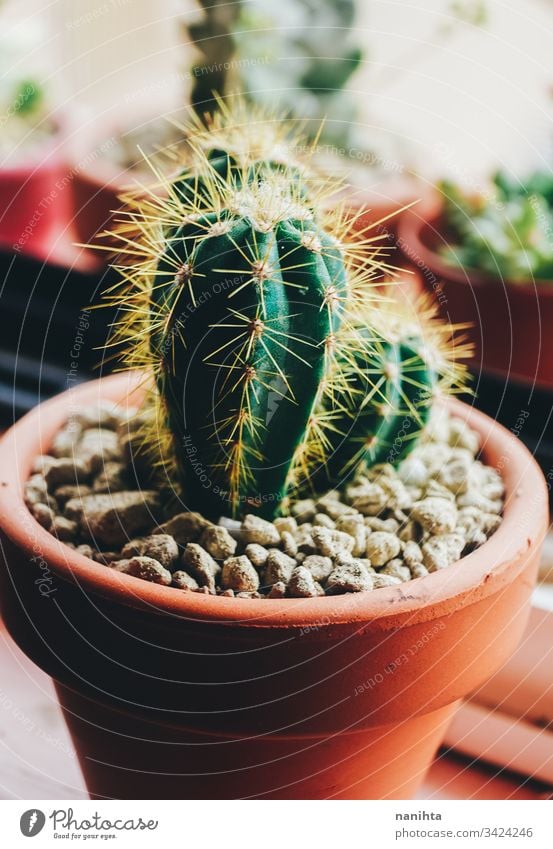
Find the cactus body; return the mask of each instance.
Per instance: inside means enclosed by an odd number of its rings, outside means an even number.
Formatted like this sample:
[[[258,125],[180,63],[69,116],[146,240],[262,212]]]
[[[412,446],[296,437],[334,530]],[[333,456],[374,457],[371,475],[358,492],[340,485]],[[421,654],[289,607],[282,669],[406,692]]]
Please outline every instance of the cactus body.
[[[338,395],[335,403],[339,411],[334,417],[334,427],[329,437],[323,480],[328,486],[330,481],[342,482],[365,467],[384,462],[396,464],[414,447],[416,439],[427,420],[431,407],[431,403],[438,381],[438,376],[433,367],[426,362],[421,352],[423,347],[420,338],[392,341],[377,337],[366,350],[356,351],[347,389]]]
[[[327,338],[340,326],[340,299],[345,294],[346,280],[341,254],[328,234],[318,230],[305,206],[294,207],[292,196],[279,197],[278,183],[257,185],[253,194],[248,187],[236,193],[233,212],[226,210],[224,216],[204,215],[185,227],[170,241],[158,270],[172,276],[152,291],[152,352],[162,360],[157,383],[165,403],[188,498],[210,515],[257,506],[261,514],[272,515],[283,497],[287,475],[295,449],[304,435],[325,366]]]

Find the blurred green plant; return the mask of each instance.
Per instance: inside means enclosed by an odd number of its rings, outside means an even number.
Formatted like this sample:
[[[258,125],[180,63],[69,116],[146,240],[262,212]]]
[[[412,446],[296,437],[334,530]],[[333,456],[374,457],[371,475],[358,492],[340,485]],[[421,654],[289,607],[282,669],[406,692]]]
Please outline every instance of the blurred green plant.
[[[542,279],[553,279],[553,173],[542,171],[536,172],[523,181],[515,179],[501,171],[494,176],[489,190],[484,194],[469,193],[451,182],[443,181],[440,186],[444,199],[444,221],[450,233],[450,245],[442,250],[442,254],[450,264],[462,267],[475,268],[516,282],[531,277]]]
[[[37,113],[44,103],[44,89],[34,80],[26,79],[17,82],[14,88],[12,96],[14,107],[14,113],[22,117],[29,117]]]

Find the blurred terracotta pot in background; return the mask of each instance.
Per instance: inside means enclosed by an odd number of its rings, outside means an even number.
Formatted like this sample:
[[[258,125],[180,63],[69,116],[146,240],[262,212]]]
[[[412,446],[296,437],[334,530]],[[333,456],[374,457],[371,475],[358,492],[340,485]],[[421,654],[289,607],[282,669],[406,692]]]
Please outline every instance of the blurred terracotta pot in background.
[[[368,231],[371,227],[371,232],[382,236],[382,244],[387,244],[391,247],[395,246],[400,224],[406,217],[432,218],[439,209],[441,203],[439,194],[435,186],[413,176],[384,176],[374,173],[369,169],[365,169],[365,180],[356,175],[354,184],[348,188],[348,205],[354,211],[363,210],[356,220],[356,228],[361,231]]]
[[[398,234],[401,220],[409,216],[432,216],[441,204],[436,188],[414,177],[406,176],[384,176],[374,169],[363,169],[362,173],[355,173],[356,185],[349,186],[344,192],[347,208],[351,215],[355,230],[360,238],[375,238],[374,244],[381,246],[387,252],[387,262],[401,271],[389,288],[391,295],[408,308],[416,303],[418,296],[425,291],[423,276],[418,269],[407,261],[397,246]]]
[[[475,348],[473,364],[475,369],[498,372],[553,389],[553,281],[505,280],[471,268],[463,269],[448,264],[438,251],[449,244],[447,229],[439,215],[426,220],[412,215],[402,217],[399,226],[399,245],[407,261],[419,270],[427,288],[434,293],[436,301],[444,317],[453,322],[469,322],[472,326],[467,332]]]
[[[45,259],[50,256],[55,242],[64,230],[71,227],[72,209],[72,188],[66,178],[68,169],[65,159],[61,132],[31,148],[25,158],[17,161],[12,165],[8,163],[0,167],[0,247],[17,253],[28,254],[39,259]]]

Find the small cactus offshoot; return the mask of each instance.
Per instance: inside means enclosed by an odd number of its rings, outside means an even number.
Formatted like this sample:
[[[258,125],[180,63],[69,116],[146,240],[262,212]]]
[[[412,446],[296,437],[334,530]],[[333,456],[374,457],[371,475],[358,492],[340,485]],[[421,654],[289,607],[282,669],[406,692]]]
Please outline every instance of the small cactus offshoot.
[[[291,153],[274,159],[248,142],[249,130],[214,134],[210,144],[203,129],[192,141],[194,164],[166,182],[166,195],[136,200],[118,233],[127,262],[119,267],[123,280],[110,299],[123,315],[112,344],[123,346],[125,364],[154,376],[149,426],[143,434],[143,444],[171,487],[178,485],[185,504],[212,517],[256,512],[269,518],[282,509],[288,499],[312,489],[321,491],[336,485],[369,463],[401,460],[424,425],[439,382],[455,386],[462,372],[444,353],[449,346],[435,343],[451,331],[423,315],[423,326],[414,328],[397,316],[378,289],[383,273],[390,270],[385,251],[370,231],[360,240],[343,208],[328,201],[337,186],[325,183]]]

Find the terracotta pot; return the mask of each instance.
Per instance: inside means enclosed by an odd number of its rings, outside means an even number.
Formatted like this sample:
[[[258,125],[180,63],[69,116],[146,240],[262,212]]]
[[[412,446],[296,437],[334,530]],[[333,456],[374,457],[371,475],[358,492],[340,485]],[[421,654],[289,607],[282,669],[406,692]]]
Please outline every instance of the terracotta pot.
[[[75,177],[73,187],[75,224],[76,238],[80,244],[92,245],[98,235],[112,226],[114,216],[124,205],[118,197],[129,187],[116,170],[101,165],[94,169],[88,169],[82,168]]]
[[[71,191],[66,185],[67,169],[59,134],[32,150],[24,162],[13,166],[5,165],[0,168],[0,247],[33,256],[42,260],[50,256],[53,244],[63,230],[71,225],[72,204]]]
[[[436,189],[413,177],[397,176],[392,178],[379,176],[375,169],[362,169],[361,174],[365,176],[365,181],[357,174],[356,178],[357,186],[350,186],[346,191],[347,207],[355,221],[355,230],[365,236],[371,237],[378,235],[382,237],[375,243],[387,249],[386,261],[402,271],[395,281],[389,293],[408,307],[413,305],[425,290],[423,275],[408,262],[397,248],[398,228],[401,220],[406,216],[432,216],[440,206],[440,199]]]
[[[462,269],[449,265],[438,252],[439,248],[449,246],[447,229],[439,215],[427,220],[406,216],[400,221],[398,243],[407,259],[422,273],[427,288],[434,292],[442,314],[453,322],[467,322],[472,326],[467,332],[475,346],[474,365],[477,369],[491,370],[548,387],[553,387],[553,334],[549,331],[553,324],[553,281],[507,280],[472,269]]]
[[[139,143],[145,154],[171,146],[163,136],[164,124],[160,129],[158,114],[138,109],[130,113],[126,111],[121,120],[103,117],[97,121],[92,119],[87,111],[74,115],[68,136],[67,149],[69,158],[73,164],[74,179],[73,185],[75,225],[78,241],[83,244],[93,244],[99,234],[112,229],[118,217],[117,212],[125,206],[120,197],[130,190],[134,193],[141,193],[142,189],[161,193],[165,190],[159,186],[157,178],[144,162],[138,148]],[[141,166],[133,167],[119,162],[117,155],[124,146]],[[154,129],[161,131],[159,138]],[[145,136],[140,135],[141,128]]]
[[[383,244],[387,243],[391,247],[395,246],[397,239],[400,222],[403,218],[411,216],[420,219],[429,219],[439,211],[441,204],[440,196],[435,187],[412,176],[399,175],[394,177],[380,175],[372,169],[365,169],[361,172],[363,177],[356,175],[355,184],[347,189],[348,204],[354,212],[363,209],[363,213],[357,220],[357,229],[363,231],[372,226],[372,232],[383,235]]]
[[[481,433],[486,460],[502,469],[508,493],[504,521],[494,537],[461,564],[398,587],[367,593],[313,599],[265,600],[232,599],[186,593],[134,579],[93,563],[56,540],[33,520],[22,501],[22,488],[35,456],[45,451],[70,409],[105,398],[132,403],[137,378],[121,375],[84,385],[35,408],[4,437],[0,450],[0,526],[4,558],[0,584],[2,612],[10,632],[23,651],[53,677],[91,796],[126,798],[409,798],[415,793],[459,699],[485,681],[513,651],[525,626],[547,518],[545,482],[533,458],[514,436],[483,415],[456,401],[451,408]]]

